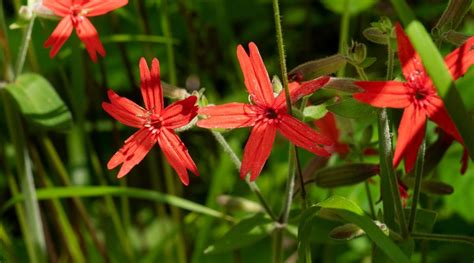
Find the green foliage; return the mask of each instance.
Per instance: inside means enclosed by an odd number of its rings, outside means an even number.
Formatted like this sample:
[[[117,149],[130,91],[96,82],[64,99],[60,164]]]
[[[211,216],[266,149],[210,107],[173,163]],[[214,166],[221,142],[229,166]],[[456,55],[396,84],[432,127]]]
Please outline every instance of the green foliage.
[[[327,106],[327,110],[328,110],[340,116],[353,119],[360,119],[375,118],[378,110],[377,109],[366,104],[360,102],[352,98],[345,98],[331,105]]]
[[[6,89],[15,101],[23,115],[30,124],[44,130],[49,130],[64,131],[72,127],[72,116],[67,106],[49,82],[43,76],[36,74],[22,74],[12,83],[7,85]]]

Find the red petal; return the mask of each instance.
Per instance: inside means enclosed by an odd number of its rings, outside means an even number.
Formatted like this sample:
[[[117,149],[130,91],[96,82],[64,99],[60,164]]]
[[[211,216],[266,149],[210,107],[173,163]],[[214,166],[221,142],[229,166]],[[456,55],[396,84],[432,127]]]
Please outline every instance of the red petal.
[[[397,22],[396,27],[398,50],[398,56],[400,60],[402,67],[402,71],[405,78],[408,82],[413,82],[420,83],[424,82],[427,77],[426,72],[422,64],[420,56],[416,52],[413,47],[409,39],[403,30],[401,26]]]
[[[191,96],[183,100],[178,101],[172,104],[165,108],[162,114],[163,122],[162,124],[169,129],[175,129],[183,126],[187,124],[197,116],[198,107],[195,104],[197,100],[197,96]]]
[[[205,115],[209,118],[198,121],[197,124],[199,127],[206,128],[222,128],[229,129],[247,127],[254,125],[258,115],[257,113],[258,107],[252,105],[241,103],[230,103],[222,105],[214,106],[210,106],[204,107],[199,109],[198,114]]]
[[[328,112],[324,117],[314,122],[321,134],[329,138],[335,142],[339,141],[339,130],[337,129],[336,122],[334,116],[331,112]]]
[[[107,94],[109,99],[114,106],[121,108],[125,111],[127,111],[135,115],[136,116],[145,115],[147,111],[132,101],[124,97],[121,97],[113,91],[114,90],[109,89]]]
[[[330,79],[330,77],[324,76],[313,80],[305,82],[301,84],[294,82],[289,83],[290,98],[292,103],[294,103],[303,97],[309,95],[313,93],[325,85]],[[286,107],[286,102],[285,93],[286,92],[282,91],[275,100],[274,107],[277,108]]]
[[[103,57],[105,57],[105,51],[99,38],[98,33],[92,23],[86,17],[82,17],[82,19],[77,23],[76,32],[78,36],[84,44],[92,60],[95,62],[97,61],[97,57],[96,53],[99,53]]]
[[[411,103],[410,99],[409,90],[406,83],[395,81],[358,81],[354,83],[365,90],[360,93],[354,94],[353,97],[358,100],[376,107],[403,108],[408,107]]]
[[[324,148],[319,145],[333,145],[334,141],[318,133],[307,125],[298,120],[291,116],[285,113],[280,113],[281,119],[278,125],[279,131],[294,144],[299,147],[303,148],[317,155],[322,156],[331,156]]]
[[[455,125],[449,115],[447,111],[441,98],[436,95],[430,97],[425,105],[426,112],[429,118],[430,119],[437,124],[440,128],[460,142],[463,143],[463,141]]]
[[[408,173],[413,168],[419,148],[422,142],[425,132],[425,128],[426,116],[424,110],[418,108],[414,105],[410,105],[410,106],[406,108],[403,114],[398,131],[398,135],[396,147],[393,162],[393,166],[396,168],[399,164],[402,158],[406,157],[405,169]]]
[[[95,16],[102,15],[111,11],[127,5],[128,1],[129,0],[92,0],[85,3],[82,7],[84,8],[82,9],[87,9],[87,16]]]
[[[142,57],[139,65],[140,69],[141,87],[141,91],[143,99],[145,103],[145,107],[149,110],[153,110],[153,112],[157,114],[161,114],[164,105],[163,100],[162,89],[160,77],[160,67],[159,62],[155,57],[152,61],[151,73],[149,70],[146,60]]]
[[[198,176],[199,174],[196,166],[194,162],[190,156],[186,147],[176,134],[172,131],[165,128],[162,128],[158,136],[158,142],[165,156],[169,163],[177,173],[181,180],[184,185],[189,185],[189,179],[187,171],[188,170]]]
[[[113,104],[112,104],[104,102],[102,104],[103,109],[114,118],[125,125],[138,128],[144,127],[143,126],[145,122],[143,118],[140,118],[136,115],[131,112],[127,111],[122,107],[119,107]]]
[[[71,14],[71,12],[70,8],[72,5],[72,4],[71,0],[43,0],[43,5],[54,12],[56,15],[61,16],[66,16],[70,14]]]
[[[245,146],[241,169],[240,172],[240,176],[243,180],[249,172],[251,173],[250,180],[253,181],[258,177],[262,170],[265,163],[269,156],[271,152],[272,147],[276,134],[277,129],[275,125],[270,124],[266,122],[261,121],[256,124],[251,131],[250,136]]]
[[[65,16],[65,17],[61,19],[61,20],[53,32],[44,44],[45,49],[46,48],[53,47],[50,51],[50,57],[53,58],[59,51],[71,34],[73,29],[73,26],[72,21],[70,16]]]
[[[456,49],[445,57],[445,62],[449,69],[452,75],[455,80],[463,76],[474,62],[474,37],[470,37],[468,40],[463,43],[460,47]]]
[[[122,165],[117,177],[120,178],[128,174],[131,169],[143,160],[143,159],[153,146],[155,144],[156,140],[149,129],[141,129],[134,134],[125,141],[125,145],[111,158],[107,165],[108,169],[112,169],[121,164],[122,162]]]
[[[257,48],[254,43],[249,43],[250,51],[250,58],[247,54],[243,47],[240,44],[237,48],[237,55],[244,77],[245,84],[249,93],[251,96],[253,101],[257,104],[268,106],[271,106],[274,100],[273,91],[271,83],[264,65]]]

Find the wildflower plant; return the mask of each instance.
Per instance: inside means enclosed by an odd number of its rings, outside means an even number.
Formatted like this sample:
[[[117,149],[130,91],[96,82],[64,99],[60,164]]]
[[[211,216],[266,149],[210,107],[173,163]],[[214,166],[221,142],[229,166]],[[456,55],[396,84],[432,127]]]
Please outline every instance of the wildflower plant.
[[[94,0],[0,1],[0,116],[0,214],[0,262],[216,262],[279,262],[354,261],[393,262],[462,261],[471,258],[474,232],[472,206],[473,167],[468,165],[474,154],[473,88],[474,38],[467,33],[472,26],[472,0],[451,0],[423,17],[424,25],[416,17],[425,7],[396,0],[385,3],[375,0],[318,1],[310,2],[272,0],[272,5],[259,1],[162,1]],[[65,45],[68,39],[77,37],[82,45]],[[332,22],[341,20],[338,35]],[[427,25],[435,25],[429,34]]]

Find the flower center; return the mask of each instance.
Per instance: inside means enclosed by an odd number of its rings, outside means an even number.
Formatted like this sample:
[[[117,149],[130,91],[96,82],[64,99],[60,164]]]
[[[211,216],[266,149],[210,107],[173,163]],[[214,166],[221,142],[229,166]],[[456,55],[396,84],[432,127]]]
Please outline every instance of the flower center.
[[[425,99],[427,95],[426,92],[425,92],[422,90],[417,90],[415,93],[415,98],[418,100],[423,100]]]
[[[73,5],[70,9],[72,13],[72,14],[74,17],[83,16],[87,14],[87,10],[82,8],[82,7],[83,6],[75,4],[77,5]]]
[[[265,118],[270,119],[277,119],[278,117],[278,113],[272,108],[268,108],[266,109],[264,114]]]

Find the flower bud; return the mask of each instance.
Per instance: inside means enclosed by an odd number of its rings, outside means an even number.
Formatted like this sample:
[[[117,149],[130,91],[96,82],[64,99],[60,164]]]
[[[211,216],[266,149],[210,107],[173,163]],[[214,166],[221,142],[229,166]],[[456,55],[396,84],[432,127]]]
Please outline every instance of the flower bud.
[[[255,202],[243,198],[226,195],[221,195],[217,197],[217,203],[223,207],[227,210],[232,211],[244,211],[248,212],[257,213],[263,211],[261,205]]]
[[[373,164],[355,163],[353,164],[349,164],[332,167],[325,168],[320,170],[316,172],[315,181],[318,186],[324,188],[329,188],[350,185],[356,184],[362,182],[375,175],[379,173],[379,166]]]
[[[296,67],[289,72],[289,79],[299,81],[313,79],[321,76],[328,75],[336,72],[345,66],[347,62],[345,58],[339,54],[320,59],[307,62],[300,65]]]

